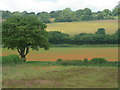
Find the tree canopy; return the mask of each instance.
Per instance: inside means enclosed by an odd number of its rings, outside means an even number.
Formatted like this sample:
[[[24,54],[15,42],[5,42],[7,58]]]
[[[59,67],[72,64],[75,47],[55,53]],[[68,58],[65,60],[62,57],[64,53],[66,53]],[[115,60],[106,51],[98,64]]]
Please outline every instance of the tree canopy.
[[[81,21],[96,20],[112,19],[117,18],[115,17],[120,15],[120,7],[119,5],[115,7],[112,11],[108,9],[104,9],[103,11],[94,12],[90,9],[89,8],[81,9],[74,11],[73,12],[70,8],[66,8],[62,10],[52,11],[50,13],[46,12],[39,12],[36,14],[33,12],[29,12],[29,13],[25,11],[23,12],[14,12],[6,11],[2,11],[2,18],[6,18],[4,19],[8,18],[16,16],[16,17],[21,16],[19,17],[23,16],[22,17],[26,16],[30,16],[34,17],[35,16],[37,17],[45,23],[56,22],[66,22]]]
[[[32,48],[34,50],[38,50],[40,48],[45,48],[43,49],[47,50],[49,49],[49,45],[47,37],[47,32],[45,31],[46,25],[47,24],[43,24],[45,23],[39,21],[36,17],[12,17],[14,18],[10,18],[3,22],[3,28],[2,32],[3,38],[3,46],[9,49],[17,49],[21,57],[21,58],[25,58],[29,51],[29,48]]]

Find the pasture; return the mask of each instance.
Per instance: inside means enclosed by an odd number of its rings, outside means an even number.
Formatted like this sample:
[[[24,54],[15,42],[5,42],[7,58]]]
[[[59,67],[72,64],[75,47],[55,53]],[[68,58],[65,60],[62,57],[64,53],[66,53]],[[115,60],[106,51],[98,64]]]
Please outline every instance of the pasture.
[[[62,47],[64,48],[60,47],[56,47],[52,48],[49,48],[51,49],[46,51],[42,49],[39,49],[39,51],[35,51],[31,50],[30,51],[27,56],[27,61],[55,61],[60,58],[66,60],[83,60],[84,58],[88,58],[89,60],[93,58],[104,58],[110,61],[118,61],[118,47],[84,47],[86,48],[80,47]],[[15,50],[11,51],[13,50],[3,49],[2,51],[2,55],[4,56],[12,54],[17,54],[19,53]]]
[[[83,60],[84,58],[88,58],[88,60],[92,59],[93,58],[104,58],[110,61],[118,61],[118,47],[53,47],[46,51],[42,49],[39,49],[39,51],[34,51],[31,49],[27,56],[27,61],[46,61],[44,62],[36,62],[28,63],[28,62],[20,64],[8,66],[3,66],[2,69],[2,84],[3,88],[118,88],[118,68],[116,67],[109,67],[83,66],[64,66],[55,64],[55,65],[50,63],[52,62],[53,63],[58,59],[60,58],[66,60]],[[118,27],[117,22],[117,20],[103,20],[101,21],[94,21],[74,22],[58,23],[54,23],[48,24],[48,26],[47,30],[50,31],[59,30],[65,33],[67,33],[71,34],[71,35],[85,32],[86,33],[95,33],[95,31],[99,28],[105,28],[107,33],[110,34],[114,34]],[[17,50],[9,50],[5,48],[0,48],[1,51],[2,49],[2,56],[6,56],[12,54],[18,54]],[[49,61],[49,63],[46,62]]]
[[[118,88],[118,68],[116,67],[92,67],[68,66],[55,66],[49,65],[46,63],[27,63],[18,65],[14,66],[10,67],[3,67],[3,78],[2,85],[3,83],[3,88]]]
[[[30,50],[30,52],[27,57],[27,60],[30,61],[46,61],[44,62],[36,62],[26,63],[8,66],[3,66],[2,69],[2,84],[3,88],[118,88],[118,67],[107,67],[87,66],[64,66],[55,64],[52,62],[46,62],[49,61],[55,61],[59,58],[65,59],[75,59],[73,60],[79,59],[86,58],[88,57],[89,59],[95,56],[96,57],[105,57],[109,60],[116,61],[117,59],[117,47],[99,47],[79,48],[75,47],[65,48],[56,48],[54,47],[47,51],[45,51],[41,49],[38,51],[34,51]],[[3,54],[4,56],[11,54],[18,54],[16,50],[12,51],[13,50],[3,49],[2,48]]]
[[[95,33],[96,32],[98,28],[105,28],[106,29],[106,33],[111,34],[115,33],[118,28],[118,20],[97,20],[99,21],[96,20],[94,21],[88,21],[74,22],[67,22],[57,23],[53,23],[47,24],[47,31],[61,31],[65,33],[67,33],[71,35],[77,34],[80,33]]]

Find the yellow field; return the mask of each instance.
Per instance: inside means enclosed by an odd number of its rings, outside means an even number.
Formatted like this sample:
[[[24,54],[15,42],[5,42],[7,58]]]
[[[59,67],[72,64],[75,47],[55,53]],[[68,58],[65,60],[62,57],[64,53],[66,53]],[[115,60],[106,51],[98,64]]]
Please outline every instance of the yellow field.
[[[86,33],[95,33],[98,28],[105,28],[107,33],[110,34],[116,33],[115,32],[118,28],[118,20],[100,20],[98,21],[87,21],[75,22],[71,22],[57,23],[53,23],[47,24],[47,31],[61,31],[65,33],[67,33],[71,35],[72,35],[85,32]]]

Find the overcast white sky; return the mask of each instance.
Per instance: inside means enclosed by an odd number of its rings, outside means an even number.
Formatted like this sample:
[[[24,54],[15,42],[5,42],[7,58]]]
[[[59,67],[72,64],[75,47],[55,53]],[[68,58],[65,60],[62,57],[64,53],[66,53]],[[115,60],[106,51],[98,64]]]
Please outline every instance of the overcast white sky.
[[[104,9],[109,9],[111,10],[118,4],[119,0],[0,0],[0,10],[8,10],[13,12],[14,11],[18,11],[23,12],[21,11],[36,12],[36,13],[39,12],[45,11],[49,12],[55,10],[63,10],[63,9],[68,7],[72,9],[73,10],[83,9],[87,7],[88,8],[92,9],[92,11],[100,11]]]

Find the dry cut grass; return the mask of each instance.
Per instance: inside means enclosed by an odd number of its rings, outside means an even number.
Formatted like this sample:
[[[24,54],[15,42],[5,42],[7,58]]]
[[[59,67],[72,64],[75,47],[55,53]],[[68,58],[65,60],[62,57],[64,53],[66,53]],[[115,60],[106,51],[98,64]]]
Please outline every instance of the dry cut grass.
[[[118,21],[116,20],[100,20],[98,21],[88,21],[74,22],[70,22],[56,23],[47,24],[47,31],[61,31],[65,33],[71,34],[72,35],[80,33],[95,33],[96,32],[98,28],[105,28],[107,33],[110,34],[111,34],[115,33],[118,28]]]

